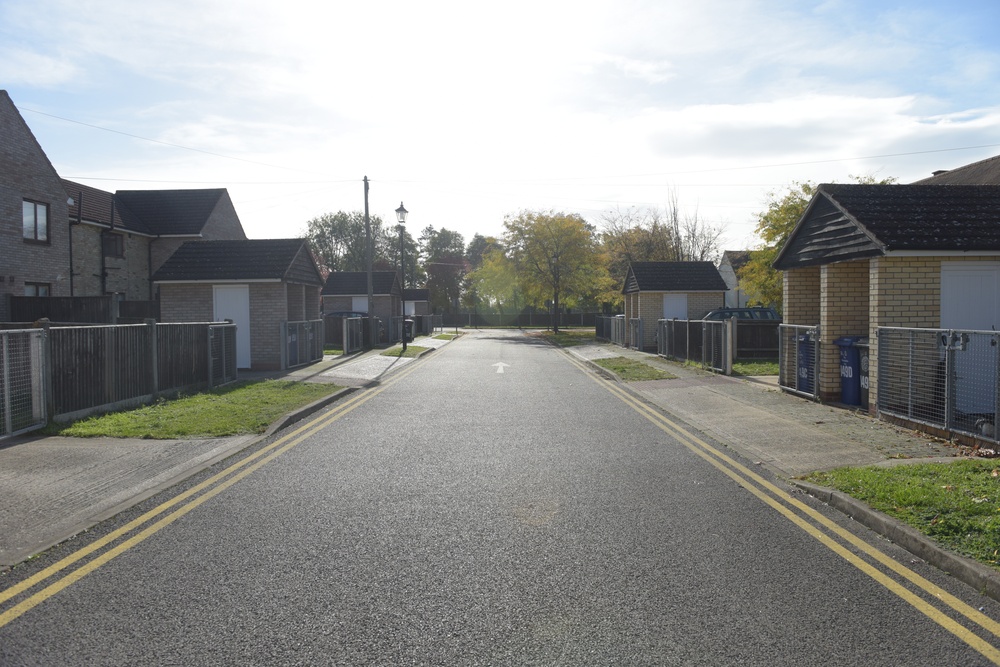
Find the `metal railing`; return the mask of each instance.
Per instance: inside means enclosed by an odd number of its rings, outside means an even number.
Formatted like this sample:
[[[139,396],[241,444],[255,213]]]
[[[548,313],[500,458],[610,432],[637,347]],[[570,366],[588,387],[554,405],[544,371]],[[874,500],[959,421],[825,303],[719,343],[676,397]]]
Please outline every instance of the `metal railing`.
[[[818,394],[817,369],[819,368],[820,354],[818,327],[781,324],[779,328],[779,386],[787,391],[815,399]]]
[[[283,358],[282,363],[282,368],[291,368],[319,361],[323,359],[324,333],[324,321],[320,320],[308,321],[282,322],[281,327],[282,340],[286,341],[282,349]]]
[[[657,352],[659,356],[698,363],[704,367],[725,374],[731,374],[734,357],[732,321],[713,321],[669,319],[657,321]]]
[[[602,340],[606,340],[616,345],[625,346],[625,320],[623,316],[612,316],[610,317],[597,317],[595,327],[595,337]]]
[[[945,329],[912,329],[881,327],[878,331],[878,346],[877,405],[880,413],[953,432],[966,434],[997,442],[998,436],[996,426],[1000,417],[1000,393],[997,386],[1000,373],[1000,332]]]
[[[628,348],[633,349],[642,350],[643,346],[643,321],[639,318],[630,318],[627,323],[628,329]]]
[[[45,425],[47,420],[44,379],[46,375],[44,350],[45,339],[43,330],[21,330],[17,331],[0,331],[0,406],[2,410],[0,417],[0,438],[29,431]]]

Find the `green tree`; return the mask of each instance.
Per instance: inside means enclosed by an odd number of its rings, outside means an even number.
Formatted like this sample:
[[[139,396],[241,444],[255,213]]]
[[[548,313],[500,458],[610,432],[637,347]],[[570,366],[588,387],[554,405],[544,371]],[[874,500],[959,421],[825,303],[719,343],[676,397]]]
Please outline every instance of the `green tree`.
[[[592,298],[600,284],[600,278],[605,271],[605,265],[592,228],[580,215],[551,212],[522,212],[515,217],[506,217],[504,243],[520,293],[530,305],[540,306],[550,301],[555,311],[560,312],[561,306]],[[554,330],[558,333],[558,317],[554,323]]]
[[[328,213],[308,221],[305,236],[309,241],[323,270],[330,271],[367,271],[366,234],[363,212],[357,211],[351,212],[339,211],[333,214]],[[370,216],[374,248],[374,263],[382,269],[390,264],[390,258],[399,255],[391,255],[391,239],[379,216]]]
[[[435,308],[450,313],[454,305],[458,303],[462,297],[464,277],[468,271],[468,264],[466,260],[464,239],[460,233],[445,229],[437,230],[432,226],[426,226],[419,237],[420,255],[427,278],[426,284],[429,291],[431,305]]]

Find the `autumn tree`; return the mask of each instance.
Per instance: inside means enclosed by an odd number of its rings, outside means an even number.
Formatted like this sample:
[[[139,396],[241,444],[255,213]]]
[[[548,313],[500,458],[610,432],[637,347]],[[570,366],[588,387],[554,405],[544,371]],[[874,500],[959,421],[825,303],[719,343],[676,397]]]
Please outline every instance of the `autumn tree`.
[[[432,226],[426,226],[422,232],[419,241],[421,261],[427,277],[426,284],[429,291],[431,306],[450,313],[462,296],[463,280],[468,270],[468,264],[465,257],[465,243],[461,234],[444,228],[437,230]]]
[[[506,256],[520,292],[529,304],[539,306],[550,300],[555,311],[559,312],[562,304],[567,304],[591,297],[605,266],[592,228],[580,215],[551,212],[525,212],[505,219],[504,245],[507,250]],[[553,328],[558,333],[558,317]]]

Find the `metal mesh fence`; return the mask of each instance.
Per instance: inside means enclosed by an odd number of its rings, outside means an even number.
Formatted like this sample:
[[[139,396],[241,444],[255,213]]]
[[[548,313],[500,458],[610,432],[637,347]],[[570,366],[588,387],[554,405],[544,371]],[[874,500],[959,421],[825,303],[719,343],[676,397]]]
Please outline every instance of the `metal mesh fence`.
[[[0,406],[2,410],[0,417],[0,436],[8,436],[43,426],[47,420],[43,381],[44,375],[44,332],[40,330],[0,331]]]
[[[323,359],[323,337],[322,332],[323,320],[307,321],[288,322],[284,324],[284,338],[286,342],[286,367],[290,368],[314,362]]]
[[[816,373],[819,366],[820,347],[818,343],[817,327],[781,324],[779,328],[779,385],[789,391],[811,397],[816,397],[818,386]]]
[[[878,332],[878,408],[880,412],[951,431],[959,432],[997,441],[995,425],[1000,414],[997,380],[1000,373],[1000,332],[922,329],[880,328]]]

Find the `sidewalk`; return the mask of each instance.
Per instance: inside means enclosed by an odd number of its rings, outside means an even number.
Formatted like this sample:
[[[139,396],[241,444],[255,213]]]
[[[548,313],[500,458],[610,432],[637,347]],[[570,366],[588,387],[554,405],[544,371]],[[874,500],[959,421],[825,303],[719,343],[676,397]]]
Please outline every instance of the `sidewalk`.
[[[593,344],[566,349],[584,361],[615,356],[631,356],[670,372],[676,379],[628,383],[628,389],[714,439],[785,478],[831,467],[876,464],[955,455],[956,449],[925,435],[902,429],[852,411],[814,403],[779,391],[774,378],[741,379],[714,375],[650,355],[605,344]],[[0,571],[44,550],[264,438],[269,434],[207,440],[173,441],[23,437],[0,442],[0,567]],[[272,373],[240,373],[241,379],[276,378],[308,382],[326,382],[348,387],[367,387],[415,360],[381,356],[377,350],[364,354],[334,358],[291,371]],[[450,342],[422,336],[412,344],[436,349]],[[933,562],[945,570],[947,562]]]

